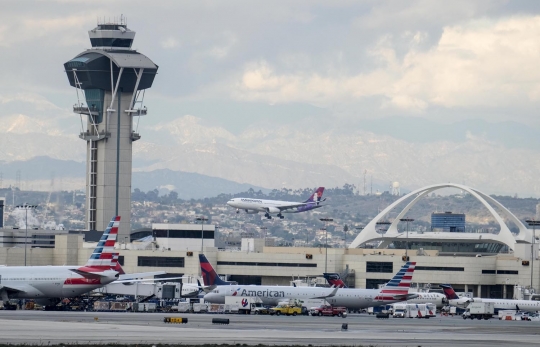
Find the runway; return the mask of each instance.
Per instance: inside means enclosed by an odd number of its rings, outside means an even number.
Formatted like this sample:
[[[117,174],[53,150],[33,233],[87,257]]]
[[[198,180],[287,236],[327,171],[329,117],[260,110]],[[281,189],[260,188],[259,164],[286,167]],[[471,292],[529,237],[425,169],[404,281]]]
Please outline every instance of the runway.
[[[135,313],[13,311],[0,311],[0,335],[3,343],[41,345],[67,343],[88,343],[99,344],[108,343],[131,344],[143,343],[154,344],[202,344],[206,343],[229,344],[309,345],[320,346],[330,345],[365,346],[442,346],[455,345],[478,346],[506,346],[511,345],[538,346],[540,322],[490,320],[486,321],[466,321],[459,317],[440,317],[428,319],[379,319],[364,314],[350,315],[346,318],[299,316],[295,317],[275,316],[191,314]],[[188,324],[167,324],[162,321],[165,316],[184,317],[189,319]],[[217,317],[230,319],[230,325],[212,325],[211,320]],[[341,331],[341,323],[348,323],[348,331]]]

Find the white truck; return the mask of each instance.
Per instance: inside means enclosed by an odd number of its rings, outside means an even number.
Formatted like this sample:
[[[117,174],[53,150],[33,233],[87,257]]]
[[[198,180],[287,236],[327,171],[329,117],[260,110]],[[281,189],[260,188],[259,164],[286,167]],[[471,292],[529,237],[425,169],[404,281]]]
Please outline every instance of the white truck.
[[[432,317],[436,317],[436,304],[431,303],[427,303],[426,305],[427,315],[426,313],[426,318]]]
[[[518,315],[516,318],[516,310],[499,310],[498,313],[498,319],[501,320],[517,320],[517,318],[521,319]]]
[[[407,315],[408,317],[408,304],[400,303],[395,303],[397,304],[393,304],[393,318],[405,318]]]
[[[252,310],[253,310],[257,307],[262,307],[262,300],[258,297],[245,297],[229,296],[225,296],[225,306],[230,308],[229,312],[235,312],[236,310],[240,314],[250,314]]]
[[[494,302],[473,302],[468,305],[466,310],[463,314],[463,320],[468,318],[473,319],[484,319],[486,320],[492,318],[494,314]]]
[[[408,313],[407,317],[410,318],[430,318],[427,314],[426,304],[409,304],[408,307]]]

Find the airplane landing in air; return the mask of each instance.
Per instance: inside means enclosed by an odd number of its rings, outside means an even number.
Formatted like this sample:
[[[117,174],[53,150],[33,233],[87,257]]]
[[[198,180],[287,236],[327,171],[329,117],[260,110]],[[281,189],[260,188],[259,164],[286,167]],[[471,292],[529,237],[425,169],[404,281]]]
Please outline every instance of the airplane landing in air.
[[[284,218],[283,213],[298,213],[307,211],[322,207],[321,203],[325,201],[322,197],[325,187],[319,187],[305,202],[295,202],[272,200],[266,200],[250,198],[234,198],[228,201],[227,205],[236,208],[238,213],[242,210],[249,214],[255,214],[261,212],[265,213],[265,218],[272,219],[271,214],[276,214],[280,219]]]

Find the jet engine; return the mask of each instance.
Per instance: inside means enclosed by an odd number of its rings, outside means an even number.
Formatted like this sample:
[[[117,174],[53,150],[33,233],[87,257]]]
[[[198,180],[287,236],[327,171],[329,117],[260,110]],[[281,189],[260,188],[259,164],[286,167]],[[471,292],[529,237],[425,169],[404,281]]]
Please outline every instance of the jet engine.
[[[282,211],[278,208],[274,207],[268,207],[267,210],[268,213],[279,213]]]
[[[244,209],[246,210],[244,211],[248,214],[257,214],[258,212],[259,211],[253,210]]]

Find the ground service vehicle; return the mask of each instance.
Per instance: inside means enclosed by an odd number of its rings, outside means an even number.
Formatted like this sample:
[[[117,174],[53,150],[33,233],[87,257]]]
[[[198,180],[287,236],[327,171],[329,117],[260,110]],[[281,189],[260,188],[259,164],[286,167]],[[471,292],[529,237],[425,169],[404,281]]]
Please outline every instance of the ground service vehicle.
[[[480,320],[482,318],[486,320],[490,318],[494,315],[494,302],[473,302],[468,305],[466,310],[463,314],[463,320],[468,318],[473,319],[475,318]]]
[[[408,304],[397,304],[397,303],[393,305],[393,317],[396,318],[405,318],[408,314]]]
[[[257,297],[248,297],[226,296],[225,299],[225,305],[229,305],[230,308],[234,307],[238,309],[238,314],[249,314],[258,307],[262,307],[262,301]]]
[[[271,309],[267,306],[260,306],[262,307],[257,307],[252,310],[253,313],[257,315],[262,315],[271,314]]]
[[[517,310],[499,310],[498,312],[498,316],[499,320],[516,320],[515,318]]]
[[[426,317],[436,317],[436,305],[432,303],[428,303],[427,302],[426,307],[427,312]]]
[[[286,304],[281,304],[271,309],[270,310],[270,314],[273,315],[294,315],[292,316],[300,315],[302,312],[302,308],[298,306],[293,306]]]
[[[330,305],[320,305],[322,306],[312,308],[311,311],[311,315],[314,316],[339,316],[339,317],[343,316],[343,314],[347,312],[347,308],[345,307],[334,307]]]
[[[408,304],[407,317],[410,318],[429,318],[429,316],[427,311],[426,304]]]

